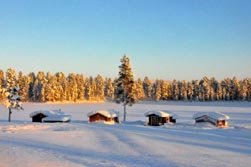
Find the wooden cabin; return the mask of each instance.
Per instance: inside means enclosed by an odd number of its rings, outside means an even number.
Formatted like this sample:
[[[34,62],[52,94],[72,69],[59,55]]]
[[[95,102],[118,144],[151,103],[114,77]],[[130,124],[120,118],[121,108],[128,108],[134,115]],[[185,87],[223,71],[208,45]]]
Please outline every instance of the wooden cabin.
[[[42,113],[38,113],[38,114],[31,116],[32,120],[32,122],[42,122],[42,119],[46,117],[48,117]]]
[[[30,114],[31,119],[32,117],[32,122],[70,122],[71,118],[71,116],[63,113],[61,110],[41,110],[39,111],[35,111]]]
[[[226,121],[230,119],[230,117],[224,114],[217,112],[198,112],[200,113],[196,113],[193,117],[195,119],[195,123],[206,122],[208,122],[216,126],[217,127],[227,127],[228,125],[228,121]]]
[[[87,114],[87,115],[89,118],[89,122],[97,122],[112,123],[119,123],[119,118],[118,113],[114,111],[103,110],[99,110],[97,111],[93,111]]]
[[[149,117],[149,123],[148,121],[147,125],[156,126],[160,126],[165,124],[166,123],[176,123],[176,118],[177,116],[168,111],[149,111],[144,114],[147,117]]]

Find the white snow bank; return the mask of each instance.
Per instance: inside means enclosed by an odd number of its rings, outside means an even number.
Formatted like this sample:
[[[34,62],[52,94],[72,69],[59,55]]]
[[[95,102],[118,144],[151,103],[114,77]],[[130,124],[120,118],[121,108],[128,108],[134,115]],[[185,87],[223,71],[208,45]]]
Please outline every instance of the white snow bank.
[[[229,116],[219,112],[201,112],[197,113],[193,115],[193,119],[194,119],[205,116],[212,118],[216,120],[229,120],[230,118]]]

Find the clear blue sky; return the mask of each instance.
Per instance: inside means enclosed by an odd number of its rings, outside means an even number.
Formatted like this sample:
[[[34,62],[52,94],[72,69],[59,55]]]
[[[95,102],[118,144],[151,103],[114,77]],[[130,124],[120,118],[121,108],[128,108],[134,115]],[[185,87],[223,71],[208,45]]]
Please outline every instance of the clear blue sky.
[[[95,76],[100,74],[104,77],[114,77],[118,76],[120,60],[124,54],[128,54],[130,58],[136,78],[147,76],[151,79],[162,79],[171,80],[175,78],[179,80],[185,80],[200,79],[204,76],[213,77],[220,79],[236,76],[240,79],[251,76],[251,0],[246,0],[0,0],[0,69],[5,70],[10,67],[25,73],[43,71],[72,73],[81,73],[87,76]]]

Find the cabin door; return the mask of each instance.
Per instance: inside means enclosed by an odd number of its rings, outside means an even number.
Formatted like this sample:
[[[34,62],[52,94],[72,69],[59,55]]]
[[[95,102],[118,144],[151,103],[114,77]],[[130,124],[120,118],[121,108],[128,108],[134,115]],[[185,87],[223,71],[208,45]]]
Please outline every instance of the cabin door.
[[[156,126],[160,125],[159,124],[159,117],[154,115],[155,116],[151,116],[151,125]]]

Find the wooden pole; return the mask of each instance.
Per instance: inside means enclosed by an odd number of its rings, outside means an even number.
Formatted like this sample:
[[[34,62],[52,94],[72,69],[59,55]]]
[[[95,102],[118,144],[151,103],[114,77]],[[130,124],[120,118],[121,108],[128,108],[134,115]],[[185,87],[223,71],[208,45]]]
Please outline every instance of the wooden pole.
[[[8,121],[11,122],[11,116],[12,112],[10,107],[9,110],[9,117]]]
[[[124,120],[123,120],[125,123],[126,119],[126,104],[124,102]]]

